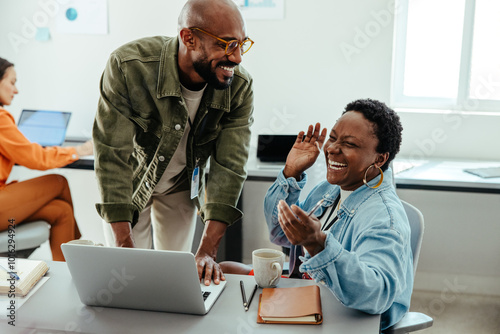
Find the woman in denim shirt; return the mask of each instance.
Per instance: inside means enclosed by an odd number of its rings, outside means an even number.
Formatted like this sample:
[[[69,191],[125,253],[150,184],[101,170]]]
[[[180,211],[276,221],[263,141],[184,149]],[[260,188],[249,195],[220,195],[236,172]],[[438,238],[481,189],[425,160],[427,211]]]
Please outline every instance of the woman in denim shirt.
[[[399,321],[408,310],[413,286],[413,268],[410,244],[410,227],[403,207],[395,191],[389,164],[400,149],[402,128],[399,118],[395,112],[379,101],[367,99],[354,101],[346,106],[345,110],[332,129],[329,138],[319,124],[309,126],[307,133],[300,132],[287,158],[286,165],[268,191],[265,200],[265,215],[273,243],[290,248],[290,277],[305,276],[327,285],[338,299],[346,306],[372,314],[381,314],[381,330],[388,328]],[[302,203],[298,198],[307,180],[306,170],[314,164],[321,151],[321,146],[326,159],[327,170],[326,180],[317,185]]]

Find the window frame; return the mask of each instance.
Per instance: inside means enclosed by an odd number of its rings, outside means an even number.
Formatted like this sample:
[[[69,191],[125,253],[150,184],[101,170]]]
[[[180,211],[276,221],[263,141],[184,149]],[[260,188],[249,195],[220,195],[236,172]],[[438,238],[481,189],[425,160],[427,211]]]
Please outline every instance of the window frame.
[[[403,94],[406,50],[406,43],[409,3],[410,0],[397,0],[394,21],[394,41],[393,64],[391,92],[391,102],[393,107],[398,108],[418,109],[449,110],[475,113],[490,112],[500,112],[500,100],[495,100],[481,99],[469,97],[474,25],[476,0],[465,0],[464,17],[464,21],[462,35],[462,45],[460,59],[460,68],[457,98],[447,98],[407,96]]]

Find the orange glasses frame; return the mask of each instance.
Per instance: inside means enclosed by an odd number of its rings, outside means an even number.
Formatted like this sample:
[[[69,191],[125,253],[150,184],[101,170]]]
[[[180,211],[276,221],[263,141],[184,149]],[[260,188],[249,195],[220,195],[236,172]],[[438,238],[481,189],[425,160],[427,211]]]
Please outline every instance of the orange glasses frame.
[[[197,30],[214,38],[226,44],[225,50],[225,54],[228,56],[234,53],[238,46],[242,49],[242,47],[245,43],[250,42],[250,46],[244,51],[241,53],[242,55],[249,51],[252,46],[253,46],[254,42],[254,41],[249,38],[246,39],[241,42],[237,40],[233,40],[227,41],[216,36],[200,28],[194,27],[188,29],[193,30]],[[238,45],[235,48],[228,53],[228,49],[231,43],[232,44],[235,43]]]

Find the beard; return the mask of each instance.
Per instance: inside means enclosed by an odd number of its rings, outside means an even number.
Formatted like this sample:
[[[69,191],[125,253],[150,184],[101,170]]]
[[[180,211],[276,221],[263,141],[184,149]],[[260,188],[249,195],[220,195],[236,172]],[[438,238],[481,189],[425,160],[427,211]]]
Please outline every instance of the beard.
[[[216,89],[221,90],[227,89],[232,83],[233,77],[225,77],[225,81],[220,81],[217,77],[215,70],[212,70],[211,63],[208,59],[205,52],[204,52],[201,58],[193,62],[193,66],[195,70],[208,84],[212,86]],[[220,65],[225,66],[236,66],[235,62],[226,61],[222,61],[217,64],[215,68]]]

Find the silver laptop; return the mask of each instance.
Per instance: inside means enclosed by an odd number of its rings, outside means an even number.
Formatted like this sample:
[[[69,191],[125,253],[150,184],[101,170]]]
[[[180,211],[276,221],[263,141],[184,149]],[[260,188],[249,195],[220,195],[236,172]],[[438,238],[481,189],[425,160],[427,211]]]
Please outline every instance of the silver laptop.
[[[18,128],[28,140],[39,144],[43,146],[62,146],[65,140],[67,129],[71,115],[71,112],[40,110],[23,110],[18,121]]]
[[[169,312],[195,314],[203,315],[209,311],[225,287],[226,281],[222,281],[218,286],[213,283],[208,287],[199,281],[194,255],[188,252],[166,251],[131,248],[120,248],[74,244],[62,244],[61,247],[81,301],[86,305]]]

